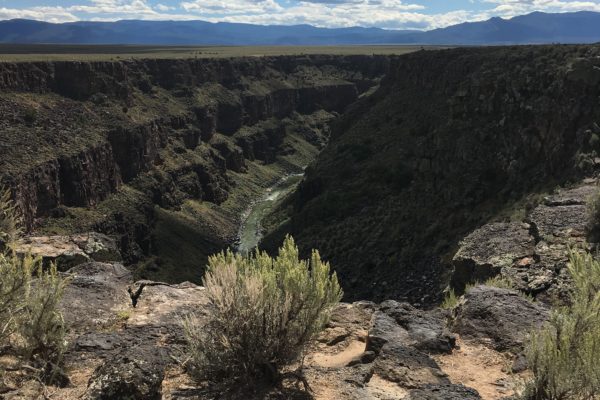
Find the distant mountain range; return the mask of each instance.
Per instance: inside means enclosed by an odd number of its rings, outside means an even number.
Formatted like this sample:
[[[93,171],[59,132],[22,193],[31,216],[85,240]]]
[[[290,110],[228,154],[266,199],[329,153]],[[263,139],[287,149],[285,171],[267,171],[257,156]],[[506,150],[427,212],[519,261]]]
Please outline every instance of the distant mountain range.
[[[125,20],[113,22],[93,22],[85,21],[59,24],[19,19],[0,21],[0,43],[103,44],[170,45],[329,45],[374,44],[473,45],[560,43],[589,43],[600,42],[600,12],[582,12],[553,14],[536,12],[510,19],[494,18],[486,21],[460,24],[430,31],[400,31],[358,27],[329,29],[305,25],[282,26],[274,25],[269,26],[233,23],[213,23],[202,21],[151,21]]]

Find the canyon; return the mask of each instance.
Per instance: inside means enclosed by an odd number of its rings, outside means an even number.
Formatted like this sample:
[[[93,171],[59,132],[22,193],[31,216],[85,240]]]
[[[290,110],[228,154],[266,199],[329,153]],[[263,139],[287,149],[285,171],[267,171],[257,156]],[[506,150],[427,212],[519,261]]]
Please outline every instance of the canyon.
[[[199,281],[208,255],[235,244],[242,214],[252,201],[261,197],[264,190],[287,174],[300,172],[327,142],[330,121],[361,95],[377,84],[389,66],[389,57],[290,56],[269,58],[122,61],[118,62],[62,62],[0,63],[0,76],[3,147],[0,159],[1,183],[12,190],[27,229],[43,235],[59,235],[95,231],[116,237],[125,263],[135,266],[138,277],[159,279],[171,282]]]
[[[335,266],[350,300],[370,299],[380,301],[392,298],[423,305],[439,303],[441,294],[452,278],[454,268],[452,260],[462,239],[474,230],[490,222],[528,222],[529,213],[560,186],[578,186],[585,177],[594,177],[598,166],[599,109],[600,55],[598,46],[526,46],[450,50],[412,53],[393,60],[390,71],[375,94],[356,103],[333,125],[330,143],[308,169],[298,191],[269,219],[270,233],[263,242],[265,247],[275,249],[284,234],[292,233],[306,254],[314,247]]]
[[[273,254],[288,233],[296,239],[303,258],[316,248],[337,273],[345,295],[326,328],[306,352],[305,375],[313,390],[310,394],[290,385],[254,396],[269,399],[515,399],[529,375],[523,353],[528,333],[548,320],[553,305],[567,303],[571,284],[566,270],[570,249],[595,250],[595,237],[588,235],[589,203],[598,192],[600,148],[600,46],[571,46],[464,48],[416,52],[400,56],[341,56],[325,55],[203,59],[0,63],[0,182],[9,189],[22,214],[26,235],[17,245],[17,252],[35,254],[58,264],[73,279],[60,306],[70,327],[65,388],[55,388],[58,398],[223,399],[220,388],[195,386],[181,365],[182,317],[198,311],[205,318],[210,308],[200,282],[208,256],[229,247],[246,252],[257,246]],[[8,392],[6,399],[27,399],[45,389],[34,381]],[[450,307],[439,307],[452,288],[460,298]],[[509,280],[511,288],[494,286],[490,278]],[[231,398],[249,398],[231,388]]]

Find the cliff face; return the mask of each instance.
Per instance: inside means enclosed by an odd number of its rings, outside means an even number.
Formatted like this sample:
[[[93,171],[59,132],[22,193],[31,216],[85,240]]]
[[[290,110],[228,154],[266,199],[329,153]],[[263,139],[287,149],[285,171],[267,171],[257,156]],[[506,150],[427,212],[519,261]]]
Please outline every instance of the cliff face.
[[[157,228],[193,230],[182,235],[184,240],[202,242],[198,265],[203,265],[205,255],[232,243],[235,221],[251,197],[230,199],[230,193],[257,190],[235,174],[264,174],[264,184],[284,173],[307,164],[324,140],[323,124],[342,111],[385,74],[391,60],[386,57],[354,57],[312,56],[295,57],[183,60],[139,60],[108,62],[66,62],[0,63],[0,128],[3,137],[0,160],[1,182],[11,188],[28,229],[60,234],[81,230],[97,230],[119,236],[125,261],[133,263],[155,256],[161,240],[154,233]],[[151,269],[164,270],[160,258],[152,258]],[[214,204],[209,214],[203,204]],[[286,161],[278,163],[282,153]],[[314,149],[306,153],[304,146]]]
[[[592,172],[597,162],[600,113],[598,106],[600,74],[600,54],[597,47],[548,46],[538,47],[467,49],[415,53],[396,59],[377,93],[352,107],[334,129],[331,142],[308,172],[293,200],[291,219],[277,228],[264,244],[276,243],[282,232],[292,232],[304,249],[317,248],[337,269],[350,299],[400,297],[415,303],[429,303],[447,282],[447,263],[456,250],[457,242],[469,232],[489,220],[509,218],[506,210],[529,195]]]

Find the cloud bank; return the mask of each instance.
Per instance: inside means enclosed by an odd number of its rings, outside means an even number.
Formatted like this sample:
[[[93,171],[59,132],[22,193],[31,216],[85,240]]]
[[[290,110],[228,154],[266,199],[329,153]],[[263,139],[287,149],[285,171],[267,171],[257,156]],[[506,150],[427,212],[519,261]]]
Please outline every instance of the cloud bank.
[[[70,22],[80,20],[111,21],[122,19],[167,20],[198,20],[234,22],[261,24],[309,24],[321,27],[348,27],[352,26],[377,27],[392,29],[416,29],[425,30],[443,27],[463,22],[484,20],[494,16],[508,18],[534,11],[557,12],[567,12],[587,10],[600,12],[600,0],[587,1],[573,0],[476,0],[462,1],[448,0],[446,7],[434,6],[431,0],[227,0],[127,0],[79,0],[69,5],[48,5],[48,1],[40,0],[38,6],[20,7],[14,1],[0,0],[0,19],[26,18],[54,22]],[[448,7],[455,2],[457,7]]]

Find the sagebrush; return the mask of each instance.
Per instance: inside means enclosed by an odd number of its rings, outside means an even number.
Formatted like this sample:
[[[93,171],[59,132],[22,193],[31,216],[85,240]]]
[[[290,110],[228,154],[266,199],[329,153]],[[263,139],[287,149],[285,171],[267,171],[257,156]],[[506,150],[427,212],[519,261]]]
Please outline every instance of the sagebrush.
[[[45,269],[41,259],[25,255],[16,255],[12,248],[12,243],[20,232],[18,214],[8,195],[6,191],[0,198],[0,234],[5,248],[0,253],[0,345],[27,363],[29,370],[37,370],[41,378],[51,381],[59,367],[66,345],[66,330],[63,317],[59,310],[59,303],[70,279],[61,276],[54,264]]]
[[[589,241],[593,243],[597,243],[600,242],[600,191],[598,191],[587,201],[588,215],[588,219],[586,225],[586,229]]]
[[[203,380],[251,379],[277,383],[281,380],[283,369],[300,359],[305,346],[328,322],[332,308],[340,301],[342,294],[336,275],[331,273],[329,264],[322,261],[317,251],[313,251],[311,260],[300,260],[297,246],[291,237],[287,237],[275,258],[262,251],[245,256],[228,251],[211,257],[203,281],[212,309],[205,325],[196,317],[188,318],[183,322],[190,360],[197,378]]]
[[[9,190],[2,190],[0,187],[0,251],[5,250],[6,246],[17,238],[21,232],[20,225],[20,217],[16,205],[11,200],[11,194]]]
[[[600,358],[600,263],[588,254],[577,253],[572,251],[568,268],[574,284],[574,288],[570,305],[556,309],[544,329],[538,332],[534,332],[528,350],[528,362],[534,376],[527,389],[524,397],[529,400],[557,400],[570,399],[579,400],[600,398],[600,369],[598,365]]]

